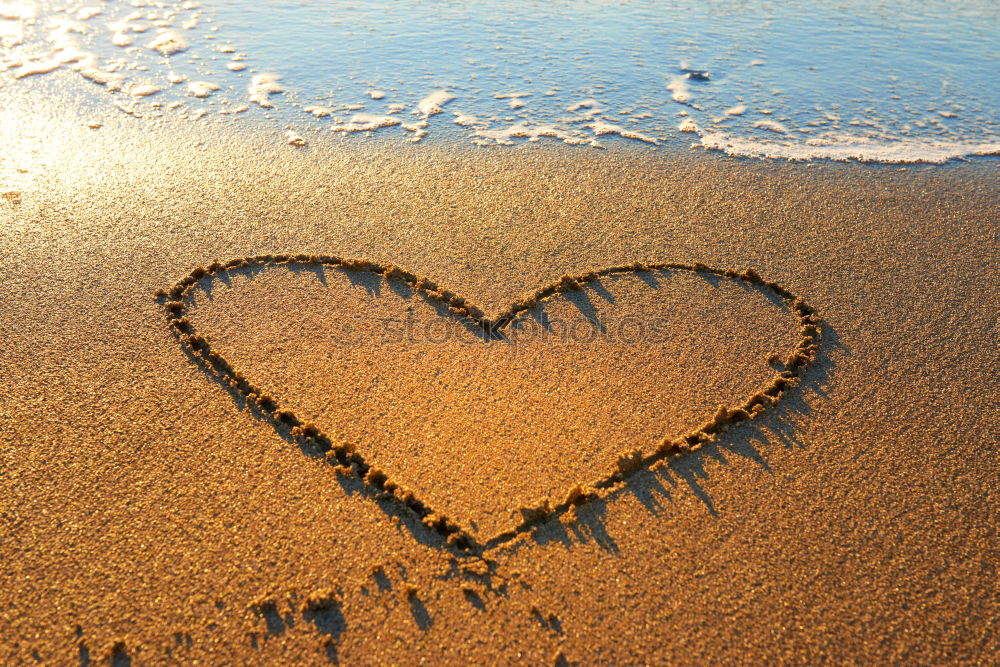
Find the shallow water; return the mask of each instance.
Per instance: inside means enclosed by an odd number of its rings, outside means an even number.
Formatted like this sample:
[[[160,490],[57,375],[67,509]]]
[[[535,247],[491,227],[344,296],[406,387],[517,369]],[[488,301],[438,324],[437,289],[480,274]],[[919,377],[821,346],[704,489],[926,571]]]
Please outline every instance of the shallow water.
[[[136,0],[70,4],[25,2],[0,6],[0,86],[36,88],[39,96],[53,92],[40,82],[51,76],[68,76],[81,104],[113,107],[152,120],[175,117],[196,121],[209,113],[255,119],[300,146],[329,131],[356,140],[375,132],[406,142],[435,138],[485,146],[543,140],[602,147],[618,136],[650,146],[691,143],[745,156],[940,162],[959,156],[1000,153],[1000,92],[995,85],[1000,59],[1000,10],[995,2],[736,2],[633,2],[563,1],[328,3],[221,1],[149,2]]]

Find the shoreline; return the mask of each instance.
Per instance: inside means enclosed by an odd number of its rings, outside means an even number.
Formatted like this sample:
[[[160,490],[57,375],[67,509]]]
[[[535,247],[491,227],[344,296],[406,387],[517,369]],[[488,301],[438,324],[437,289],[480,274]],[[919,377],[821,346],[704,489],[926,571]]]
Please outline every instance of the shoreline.
[[[543,137],[537,142],[519,140],[512,145],[494,144],[483,146],[472,144],[462,128],[446,126],[416,142],[408,141],[408,133],[393,127],[364,134],[355,132],[341,137],[307,113],[297,124],[283,111],[280,117],[271,117],[271,109],[255,109],[239,116],[210,114],[195,120],[165,117],[146,118],[130,116],[112,107],[100,107],[97,98],[82,106],[75,95],[63,100],[56,92],[57,79],[43,89],[51,96],[40,109],[36,91],[11,90],[6,102],[11,118],[19,119],[0,129],[5,140],[14,141],[26,131],[36,133],[55,131],[68,133],[74,141],[87,143],[87,138],[109,133],[119,138],[149,135],[158,137],[157,144],[178,145],[178,137],[187,135],[198,138],[191,147],[223,147],[236,143],[249,143],[255,151],[282,150],[309,154],[346,152],[351,153],[379,152],[487,155],[494,153],[505,155],[515,151],[540,151],[556,154],[572,155],[576,153],[670,160],[686,159],[746,161],[762,165],[775,164],[833,167],[840,165],[857,165],[875,169],[953,168],[969,165],[997,166],[1000,154],[960,155],[943,160],[886,160],[824,157],[795,158],[781,155],[773,157],[729,153],[717,146],[700,146],[693,142],[703,139],[700,135],[681,132],[654,145],[621,136],[602,136],[603,148],[565,144],[559,139]],[[304,138],[304,145],[294,145],[288,136]],[[74,107],[75,120],[67,118],[65,108]]]

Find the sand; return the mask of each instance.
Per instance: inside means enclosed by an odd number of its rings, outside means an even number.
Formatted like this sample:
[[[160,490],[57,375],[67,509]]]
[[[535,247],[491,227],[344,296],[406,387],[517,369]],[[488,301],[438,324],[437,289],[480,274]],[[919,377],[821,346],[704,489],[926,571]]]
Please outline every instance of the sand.
[[[10,152],[3,164],[0,433],[0,661],[267,662],[327,663],[504,662],[989,661],[998,647],[998,319],[996,162],[987,161],[926,169],[747,161],[671,149],[583,151],[543,144],[456,151],[443,144],[312,143],[305,150],[216,128],[181,134],[125,117],[94,130],[25,119],[0,129]],[[360,258],[432,278],[490,316],[554,280],[636,261],[743,270],[747,266],[808,302],[822,322],[816,361],[762,416],[733,425],[704,446],[630,473],[596,497],[490,548],[462,549],[336,467],[323,453],[282,431],[196,363],[154,295],[212,261],[282,253]],[[201,280],[190,295],[189,321],[251,381],[356,450],[482,543],[518,523],[520,507],[615,471],[620,454],[684,434],[767,383],[801,335],[791,305],[728,277],[646,271],[601,278],[525,311],[525,321],[565,322],[595,340],[546,339],[528,330],[487,342],[401,283],[360,271],[279,264]],[[455,322],[442,342],[383,336],[408,320],[425,328]],[[612,336],[632,322],[667,323],[660,336],[624,343]],[[359,323],[347,345],[336,342],[346,320]]]

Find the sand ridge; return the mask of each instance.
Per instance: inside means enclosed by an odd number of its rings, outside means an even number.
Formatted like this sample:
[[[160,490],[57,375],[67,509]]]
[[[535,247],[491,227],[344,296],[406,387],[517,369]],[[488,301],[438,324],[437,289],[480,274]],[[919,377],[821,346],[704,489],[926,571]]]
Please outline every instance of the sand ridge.
[[[320,451],[340,475],[357,478],[371,497],[392,501],[401,509],[411,512],[428,528],[457,550],[481,555],[484,551],[507,543],[553,517],[560,516],[617,487],[635,471],[659,465],[666,459],[699,449],[729,427],[754,418],[779,401],[786,392],[798,386],[801,372],[816,359],[821,331],[820,318],[806,302],[776,282],[767,281],[751,268],[741,271],[712,268],[704,264],[654,263],[635,262],[563,277],[514,302],[504,311],[491,318],[467,299],[425,277],[420,276],[391,264],[385,265],[362,259],[348,259],[327,255],[278,255],[238,258],[197,268],[170,288],[158,290],[155,298],[163,304],[168,324],[196,362],[217,381],[240,395],[254,413],[289,435],[299,446]],[[370,272],[387,280],[401,280],[426,299],[445,305],[453,316],[482,331],[484,338],[493,337],[524,313],[556,295],[578,290],[602,277],[649,272],[685,272],[714,275],[769,292],[789,305],[799,323],[799,342],[780,362],[782,368],[764,388],[734,406],[721,405],[710,419],[679,438],[664,437],[651,454],[635,449],[620,453],[615,470],[596,479],[573,484],[561,498],[544,498],[535,505],[521,508],[521,522],[512,529],[481,540],[462,529],[458,523],[433,509],[411,489],[405,488],[374,466],[349,443],[339,442],[322,431],[315,423],[305,421],[257,386],[200,335],[189,318],[186,298],[205,280],[221,278],[229,272],[251,267],[265,267],[289,264],[338,267],[350,271]]]

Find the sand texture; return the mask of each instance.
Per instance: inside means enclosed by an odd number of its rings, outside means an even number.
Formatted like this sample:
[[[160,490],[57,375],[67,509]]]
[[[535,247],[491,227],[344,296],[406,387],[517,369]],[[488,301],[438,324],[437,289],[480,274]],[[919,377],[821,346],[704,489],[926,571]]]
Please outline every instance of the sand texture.
[[[485,332],[419,294],[403,280],[376,277],[371,272],[291,265],[260,267],[199,285],[186,318],[218,353],[283,407],[339,442],[351,443],[373,466],[484,542],[517,526],[525,508],[561,503],[574,486],[593,487],[616,469],[619,456],[637,449],[650,456],[664,439],[677,439],[713,417],[719,407],[744,403],[777,373],[767,359],[790,356],[799,342],[797,317],[740,281],[684,272],[650,271],[608,276],[540,303],[501,329]]]
[[[164,129],[139,135],[126,119],[94,131],[55,127],[5,129],[4,196],[0,201],[0,378],[0,662],[393,663],[515,662],[990,662],[1000,649],[997,587],[1000,388],[997,171],[995,161],[922,169],[765,163],[667,151],[587,153],[539,145],[457,153],[431,144],[386,151],[376,143],[296,149],[231,135],[177,136]],[[725,419],[691,447],[684,437],[712,423],[720,406],[736,409],[790,370],[790,380],[755,418]],[[573,282],[532,303],[524,300],[562,279],[638,262],[644,266]],[[219,373],[191,341],[193,330],[245,380]],[[429,521],[386,491],[385,479],[407,490],[435,514]],[[532,522],[532,509],[562,503],[578,482],[584,496]],[[312,256],[363,259],[366,265],[316,261]],[[190,331],[171,324],[176,299]],[[802,364],[792,364],[805,336],[811,343]],[[274,411],[289,410],[300,423],[281,423]],[[230,259],[271,257],[225,269]],[[197,272],[178,297],[169,290]],[[350,451],[366,461],[361,477]]]

